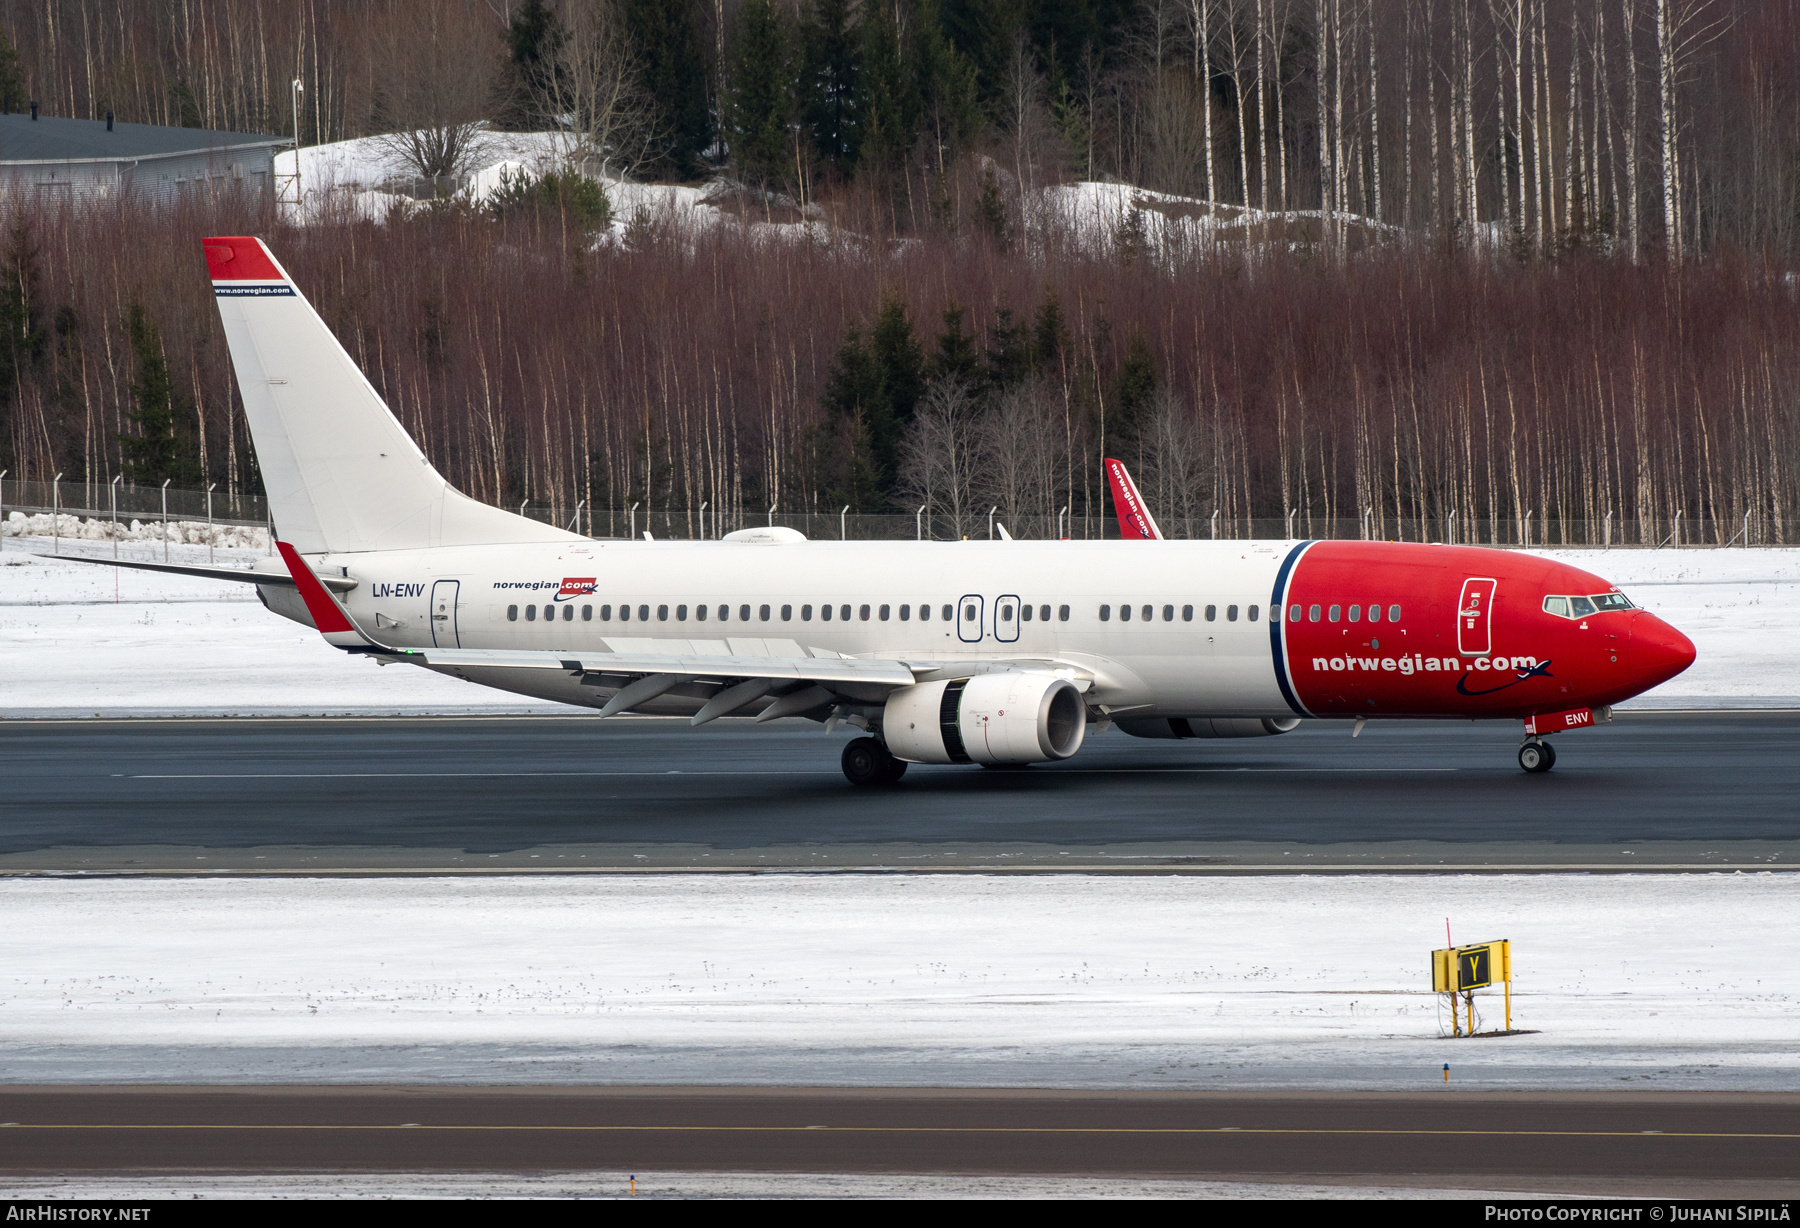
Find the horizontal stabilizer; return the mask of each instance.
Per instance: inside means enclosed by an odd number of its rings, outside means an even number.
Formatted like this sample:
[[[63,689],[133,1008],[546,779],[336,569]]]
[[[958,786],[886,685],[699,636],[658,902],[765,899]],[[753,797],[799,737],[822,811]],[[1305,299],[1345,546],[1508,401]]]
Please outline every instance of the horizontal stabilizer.
[[[39,553],[38,557],[60,561],[71,561],[216,580],[242,582],[279,587],[296,587],[296,581],[288,574],[250,569],[163,563],[135,560],[111,559],[72,555],[46,555]],[[337,592],[347,592],[359,585],[357,580],[339,576],[318,577],[321,584]]]

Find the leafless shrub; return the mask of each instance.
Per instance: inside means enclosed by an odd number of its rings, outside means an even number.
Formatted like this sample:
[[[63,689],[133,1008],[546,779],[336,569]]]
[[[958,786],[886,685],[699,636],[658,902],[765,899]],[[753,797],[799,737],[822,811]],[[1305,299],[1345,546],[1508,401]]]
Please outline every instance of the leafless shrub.
[[[435,184],[445,188],[470,170],[483,149],[484,111],[490,99],[490,78],[497,55],[498,29],[482,7],[462,0],[397,8],[388,15],[388,26],[377,33],[383,86],[380,114],[389,131],[378,138],[383,149]]]

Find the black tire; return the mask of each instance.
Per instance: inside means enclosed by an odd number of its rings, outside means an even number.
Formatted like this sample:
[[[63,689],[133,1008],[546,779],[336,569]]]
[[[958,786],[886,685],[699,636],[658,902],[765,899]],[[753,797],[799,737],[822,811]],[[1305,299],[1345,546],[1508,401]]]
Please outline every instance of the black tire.
[[[1554,752],[1548,743],[1533,741],[1522,743],[1518,752],[1518,760],[1521,768],[1528,773],[1537,774],[1548,771],[1554,762]]]
[[[883,778],[882,783],[891,784],[897,783],[904,775],[910,765],[907,761],[893,757],[890,751],[889,756],[889,767]]]
[[[841,763],[846,778],[854,785],[862,786],[886,783],[894,759],[877,738],[865,736],[854,739],[847,744],[842,752]]]
[[[1556,752],[1553,743],[1547,741],[1543,743],[1543,748],[1546,753],[1547,761],[1541,770],[1546,772],[1550,770],[1555,766],[1556,760]]]

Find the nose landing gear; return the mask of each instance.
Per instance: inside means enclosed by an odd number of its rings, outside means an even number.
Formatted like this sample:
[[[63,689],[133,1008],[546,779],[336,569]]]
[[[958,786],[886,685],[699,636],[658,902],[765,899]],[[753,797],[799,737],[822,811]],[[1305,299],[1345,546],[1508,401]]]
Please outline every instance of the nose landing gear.
[[[1521,768],[1528,773],[1547,773],[1554,765],[1556,757],[1554,749],[1550,743],[1534,737],[1526,740],[1519,748],[1518,759]]]
[[[905,773],[908,763],[893,756],[879,739],[871,736],[855,738],[844,747],[841,763],[845,776],[853,785],[864,786],[896,783]]]

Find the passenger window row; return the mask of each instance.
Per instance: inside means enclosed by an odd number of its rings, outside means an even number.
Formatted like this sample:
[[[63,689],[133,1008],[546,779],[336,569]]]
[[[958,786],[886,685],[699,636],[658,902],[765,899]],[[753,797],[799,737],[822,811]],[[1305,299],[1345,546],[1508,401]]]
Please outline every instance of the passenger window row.
[[[1118,606],[1118,619],[1123,622],[1133,621],[1152,622],[1156,620],[1158,608],[1150,603],[1135,607],[1129,603]],[[1177,607],[1171,603],[1160,606],[1161,621],[1166,622],[1176,621]],[[1220,606],[1207,604],[1202,611],[1204,621],[1213,622],[1219,619]],[[1189,604],[1180,606],[1180,621],[1194,622],[1196,614],[1196,606]],[[1240,608],[1236,603],[1224,607],[1224,617],[1227,622],[1239,621]],[[1249,605],[1243,609],[1246,620],[1255,623],[1260,618],[1260,606]],[[1110,621],[1113,616],[1113,606],[1102,603],[1097,614],[1102,622]]]
[[[891,604],[823,605],[816,607],[819,621],[891,621],[896,611]],[[629,605],[622,603],[615,609],[620,622],[649,622],[653,616],[650,604]],[[542,621],[560,620],[574,621],[575,605],[548,603],[542,606]],[[1021,604],[1018,611],[1023,621],[1033,621],[1035,608],[1038,621],[1051,621],[1052,605],[1035,606]],[[772,622],[774,607],[766,603],[755,607],[755,621]],[[694,621],[705,622],[715,607],[695,604],[691,611]],[[933,617],[933,605],[921,602],[917,607],[917,620],[928,623]],[[685,622],[690,618],[690,605],[678,604],[672,607],[675,621]],[[898,621],[912,621],[915,609],[909,602],[898,605]],[[957,617],[953,603],[942,603],[938,617],[948,623]],[[716,605],[716,621],[731,622],[733,608],[727,604]],[[671,619],[671,605],[659,603],[655,608],[655,620],[665,622]],[[813,604],[799,605],[799,621],[811,622],[816,614]],[[749,622],[753,620],[751,604],[737,606],[736,621]],[[615,607],[608,603],[598,607],[600,621],[614,621]],[[795,609],[791,603],[779,606],[781,622],[793,622]],[[522,607],[525,621],[539,621],[539,607],[535,604]],[[964,611],[965,622],[979,619],[979,608],[971,602]],[[583,621],[594,621],[595,606],[583,603],[580,616]],[[1067,622],[1072,617],[1069,605],[1057,606],[1057,620]],[[517,604],[507,606],[508,621],[520,621],[521,607]],[[1002,618],[1012,618],[1011,603],[1004,605]]]
[[[1304,621],[1316,623],[1322,621],[1337,623],[1345,620],[1345,608],[1339,604],[1332,604],[1327,608],[1319,604],[1313,604],[1304,608]],[[1364,606],[1352,603],[1348,608],[1347,621],[1354,624],[1364,620],[1365,614]],[[1366,620],[1371,623],[1382,622],[1382,606],[1372,603],[1366,607]],[[1386,607],[1386,622],[1397,623],[1402,618],[1402,607],[1396,603]],[[1303,607],[1299,603],[1289,607],[1288,616],[1289,622],[1298,622],[1303,620]]]

